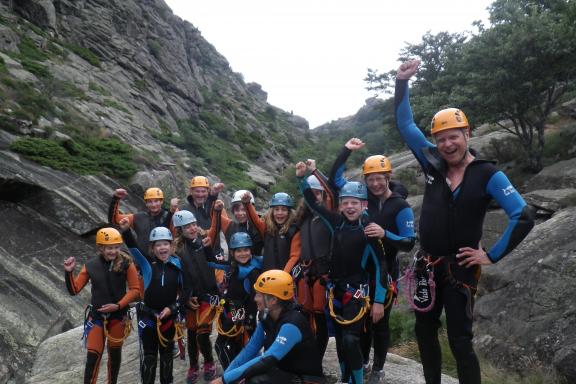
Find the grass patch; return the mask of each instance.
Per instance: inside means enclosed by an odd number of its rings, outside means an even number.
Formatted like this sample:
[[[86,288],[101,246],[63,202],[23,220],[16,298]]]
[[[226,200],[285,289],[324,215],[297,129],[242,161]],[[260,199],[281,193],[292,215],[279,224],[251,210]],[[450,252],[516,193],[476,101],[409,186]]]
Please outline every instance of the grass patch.
[[[4,60],[1,56],[0,59],[0,73],[5,73],[7,72],[7,68]]]
[[[105,88],[101,86],[94,82],[90,81],[89,84],[89,90],[90,90],[103,96],[111,96],[111,93]]]
[[[136,79],[133,84],[134,88],[135,88],[140,91],[145,91],[148,87],[148,85],[146,81],[142,79]]]
[[[45,65],[43,65],[35,61],[24,58],[20,60],[20,62],[24,69],[38,77],[44,79],[48,79],[52,76],[50,72]]]
[[[101,66],[100,58],[93,52],[90,49],[83,47],[70,43],[61,42],[60,44],[77,55],[85,60],[93,66],[100,68]]]
[[[82,174],[97,174],[101,173],[122,179],[127,179],[137,171],[133,158],[132,147],[115,138],[104,139],[94,138],[77,138],[76,140],[59,142],[55,140],[25,137],[14,141],[9,147],[14,151],[35,162],[55,169]]]
[[[113,108],[126,113],[130,113],[130,111],[126,108],[120,104],[116,101],[112,99],[105,99],[103,103],[104,106],[108,107]]]
[[[25,59],[36,61],[44,61],[48,59],[49,55],[39,48],[33,40],[23,35],[20,42],[18,46],[20,52],[19,54],[20,58]]]

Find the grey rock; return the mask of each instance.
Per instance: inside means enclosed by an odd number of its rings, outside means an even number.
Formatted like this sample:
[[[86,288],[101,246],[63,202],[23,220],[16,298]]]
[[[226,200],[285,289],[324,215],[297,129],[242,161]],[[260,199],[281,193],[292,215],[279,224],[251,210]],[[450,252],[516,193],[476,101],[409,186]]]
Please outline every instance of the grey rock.
[[[18,53],[19,51],[18,46],[20,42],[20,38],[17,33],[10,28],[6,26],[0,24],[0,51],[7,52],[11,52]]]
[[[480,335],[478,345],[489,359],[499,364],[522,370],[534,365],[552,366],[570,382],[576,380],[573,369],[567,367],[565,363],[576,359],[576,335],[572,330],[576,315],[576,305],[573,298],[576,293],[576,240],[573,235],[576,228],[575,216],[576,208],[572,207],[558,212],[550,219],[536,226],[528,236],[514,251],[498,262],[497,266],[484,268],[481,283],[481,290],[475,307],[476,333]]]
[[[57,31],[55,7],[52,0],[13,0],[13,6],[16,11],[23,16],[38,26],[44,28],[48,28],[54,31]]]
[[[526,202],[538,209],[552,214],[561,209],[566,207],[566,199],[572,196],[576,198],[576,189],[572,188],[564,188],[566,189],[543,190],[539,190],[528,192],[523,196]]]
[[[534,177],[530,179],[526,186],[527,191],[572,188],[576,188],[576,158],[571,159],[558,162],[550,166],[546,167]]]
[[[48,339],[41,344],[33,367],[26,379],[26,384],[53,384],[67,382],[81,382],[85,361],[85,353],[79,340],[82,333],[82,328],[78,327]],[[386,375],[387,382],[402,384],[424,384],[421,365],[414,361],[393,354],[389,354],[384,368]],[[138,353],[138,343],[134,330],[125,342],[123,349],[122,365],[119,376],[119,382],[125,384],[140,383],[138,371],[139,358]],[[339,373],[338,359],[336,355],[334,339],[330,339],[324,362],[324,370],[329,382],[333,383],[337,380]],[[174,384],[185,383],[188,360],[175,359],[174,364]],[[457,380],[443,374],[442,382],[448,384],[456,384]],[[106,383],[106,370],[101,368],[98,383]],[[105,368],[106,356],[101,360],[101,366]],[[220,374],[222,368],[218,367],[218,371]],[[215,333],[211,336],[214,340]],[[132,324],[136,326],[134,319]]]
[[[19,62],[14,60],[8,56],[0,52],[0,56],[3,60],[10,75],[17,80],[27,82],[37,82],[38,78],[34,75],[23,68]]]

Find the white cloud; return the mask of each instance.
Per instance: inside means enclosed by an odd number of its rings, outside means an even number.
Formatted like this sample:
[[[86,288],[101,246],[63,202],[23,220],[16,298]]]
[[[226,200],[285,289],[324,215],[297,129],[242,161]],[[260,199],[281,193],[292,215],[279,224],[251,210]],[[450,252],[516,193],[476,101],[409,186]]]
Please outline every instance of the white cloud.
[[[282,1],[248,0],[241,1],[223,0],[198,1],[182,0],[165,0],[177,15],[191,22],[216,49],[227,58],[233,70],[244,75],[245,80],[259,83],[268,94],[270,103],[283,109],[305,117],[312,127],[355,113],[371,95],[365,89],[364,79],[368,68],[387,70],[398,67],[396,59],[405,42],[416,43],[428,29],[434,33],[446,30],[453,32],[472,30],[471,23],[475,20],[487,20],[490,1],[424,0],[400,1],[396,2],[369,0],[344,1],[340,0],[300,0]]]

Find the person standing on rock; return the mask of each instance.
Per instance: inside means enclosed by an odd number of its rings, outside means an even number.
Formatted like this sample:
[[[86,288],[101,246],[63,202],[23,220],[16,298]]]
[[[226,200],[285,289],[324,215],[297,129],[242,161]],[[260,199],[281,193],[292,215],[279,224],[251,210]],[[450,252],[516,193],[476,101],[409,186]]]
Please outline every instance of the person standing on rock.
[[[138,304],[138,329],[143,351],[140,369],[142,384],[154,384],[155,380],[158,355],[160,356],[160,363],[159,376],[161,384],[171,384],[173,380],[173,355],[174,341],[177,328],[177,316],[188,295],[184,290],[182,266],[178,257],[173,255],[173,237],[171,231],[165,227],[157,227],[152,230],[149,236],[151,258],[146,258],[138,248],[129,228],[128,219],[123,219],[121,226],[123,238],[143,276],[144,293],[143,302]]]
[[[365,210],[367,206],[367,193],[366,186],[359,182],[346,182],[339,191],[339,213],[331,211],[318,203],[305,177],[307,171],[314,171],[312,161],[306,163],[300,162],[296,164],[296,175],[299,180],[299,185],[308,206],[317,213],[328,225],[332,234],[332,241],[329,276],[327,287],[329,293],[328,304],[331,316],[335,323],[337,353],[341,368],[342,381],[357,384],[363,384],[363,357],[360,343],[364,328],[365,314],[370,313],[371,320],[375,323],[380,321],[384,315],[384,306],[388,293],[388,271],[382,243],[375,233],[367,235],[366,231],[373,227],[374,223],[370,223]],[[374,302],[369,313],[370,304],[369,287],[372,282],[374,289]],[[330,173],[330,180],[334,180],[334,166]]]
[[[143,197],[146,205],[147,211],[138,212],[133,214],[125,214],[121,213],[119,208],[121,200],[127,196],[127,190],[119,188],[115,190],[109,207],[108,216],[108,220],[111,225],[119,225],[123,218],[128,219],[130,228],[134,230],[138,247],[145,256],[149,256],[149,235],[152,229],[160,226],[171,227],[172,214],[178,209],[178,198],[173,198],[170,203],[170,209],[167,210],[161,207],[164,201],[164,195],[162,189],[155,187],[146,189]]]
[[[75,257],[71,257],[65,260],[64,265],[66,288],[71,295],[77,295],[90,281],[91,285],[91,301],[86,310],[86,317],[84,325],[84,339],[87,351],[87,357],[84,376],[84,384],[93,384],[97,382],[100,361],[106,344],[108,352],[108,384],[116,384],[121,364],[121,352],[123,343],[130,331],[130,321],[127,317],[128,304],[139,299],[139,290],[138,273],[130,256],[120,251],[123,243],[120,233],[115,228],[102,228],[96,232],[96,244],[99,251],[98,255],[89,259],[75,278],[73,272],[76,265]]]
[[[201,230],[194,215],[189,210],[180,210],[173,215],[173,223],[177,233],[175,242],[176,252],[180,258],[184,272],[185,292],[192,292],[193,296],[186,299],[186,319],[188,351],[190,365],[186,380],[187,384],[195,384],[199,378],[199,352],[203,354],[204,360],[203,372],[205,381],[215,378],[216,370],[210,338],[212,326],[220,299],[214,268],[209,265],[208,260],[213,261],[215,257],[210,246],[210,240],[200,234]]]
[[[229,366],[232,360],[236,357],[253,333],[256,325],[256,314],[257,310],[254,300],[255,292],[253,288],[257,278],[261,274],[262,262],[262,256],[253,256],[252,252],[253,242],[251,236],[245,232],[236,232],[232,236],[228,245],[230,255],[229,262],[215,264],[213,267],[226,270],[223,294],[216,319],[218,335],[214,346],[224,371]]]
[[[307,316],[312,327],[321,357],[325,354],[329,338],[329,333],[325,310],[326,306],[326,291],[325,282],[328,274],[331,249],[331,234],[330,229],[318,214],[309,208],[303,200],[299,204],[296,213],[296,224],[300,228],[301,244],[300,261],[292,271],[297,293],[297,302],[303,307],[303,313]],[[324,176],[317,169],[314,174],[308,176],[307,181],[310,186],[318,204],[324,206],[330,211],[334,210],[333,203],[333,196]]]
[[[448,340],[457,365],[459,383],[475,384],[481,382],[480,367],[472,344],[473,334],[472,330],[474,297],[476,291],[482,265],[492,265],[513,250],[527,235],[534,225],[533,213],[503,172],[499,171],[492,162],[479,159],[474,151],[469,148],[470,128],[467,118],[461,110],[454,108],[442,109],[432,118],[431,131],[435,144],[429,142],[414,122],[409,102],[408,81],[418,70],[420,60],[410,60],[399,66],[396,79],[395,100],[396,123],[401,135],[418,161],[424,173],[426,184],[419,224],[421,255],[433,268],[436,289],[434,306],[427,312],[416,312],[415,330],[427,384],[441,383],[441,352],[438,339],[439,319],[443,308],[446,312]],[[489,202],[495,199],[505,211],[509,218],[508,227],[489,251],[481,248],[482,226]]]
[[[294,203],[293,199],[289,194],[282,192],[278,192],[273,195],[269,204],[269,208],[265,214],[264,218],[260,218],[250,200],[250,195],[246,192],[242,198],[242,202],[248,214],[250,221],[254,223],[264,241],[263,252],[263,271],[274,269],[278,269],[290,272],[300,258],[300,235],[299,230],[295,223]]]
[[[405,199],[407,192],[401,184],[395,184],[391,186],[392,167],[389,159],[382,155],[374,155],[365,159],[362,167],[362,171],[368,190],[368,213],[371,223],[365,230],[365,234],[369,237],[375,237],[382,240],[387,265],[389,269],[388,273],[389,285],[394,293],[390,295],[385,307],[384,317],[376,323],[366,321],[366,331],[363,336],[363,353],[365,370],[368,366],[371,345],[375,347],[372,367],[368,380],[368,384],[384,383],[384,366],[390,342],[389,321],[392,308],[392,302],[396,296],[400,267],[397,255],[399,251],[409,252],[415,245],[414,216],[412,209]],[[341,169],[352,152],[359,150],[365,146],[364,142],[357,138],[351,138],[345,144],[334,165],[335,169]],[[370,287],[371,301],[374,302],[374,287]]]
[[[325,383],[322,371],[322,361],[306,317],[297,309],[294,303],[294,284],[290,274],[281,270],[269,270],[260,275],[253,287],[256,292],[255,300],[260,318],[255,331],[248,343],[225,371],[222,377],[212,381],[211,384],[243,383],[248,384],[284,384],[301,383],[316,384]],[[261,348],[265,351],[260,354]]]

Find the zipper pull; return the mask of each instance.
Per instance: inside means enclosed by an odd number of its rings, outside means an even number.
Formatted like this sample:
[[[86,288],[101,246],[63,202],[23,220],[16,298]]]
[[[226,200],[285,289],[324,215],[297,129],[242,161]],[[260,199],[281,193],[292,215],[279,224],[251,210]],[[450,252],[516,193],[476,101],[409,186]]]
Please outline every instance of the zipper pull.
[[[164,280],[165,270],[165,266],[163,263],[163,269],[161,279],[161,285],[163,288],[164,284]]]

